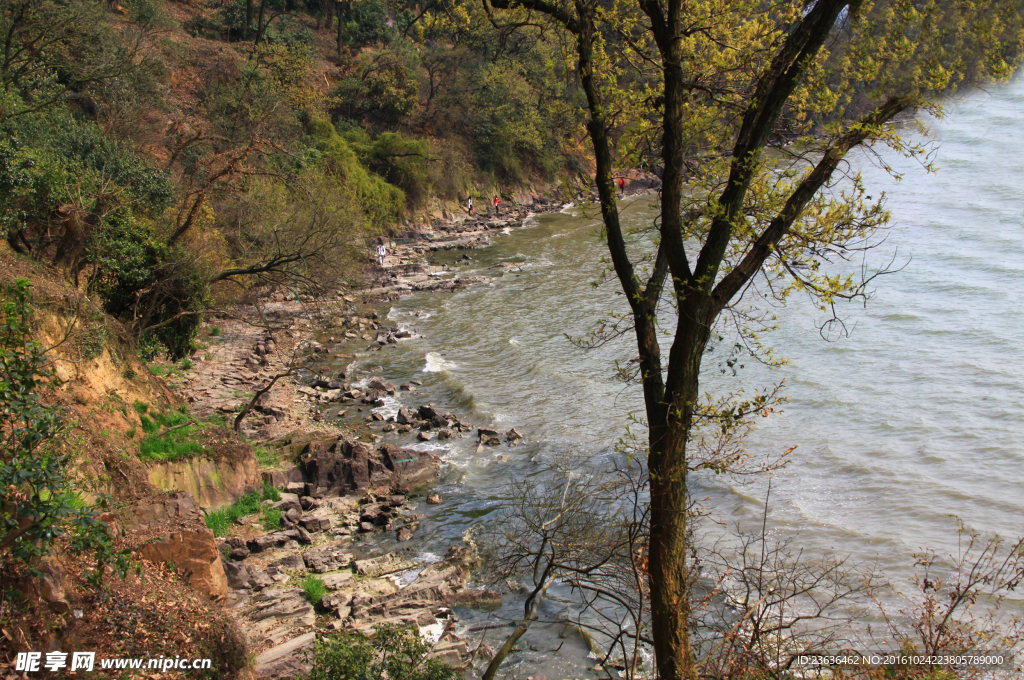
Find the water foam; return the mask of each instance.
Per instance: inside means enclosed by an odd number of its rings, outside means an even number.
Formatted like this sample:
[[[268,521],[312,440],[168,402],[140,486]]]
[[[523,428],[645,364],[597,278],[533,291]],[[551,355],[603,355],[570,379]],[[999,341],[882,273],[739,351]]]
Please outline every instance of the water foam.
[[[455,363],[445,359],[439,354],[435,352],[428,352],[425,357],[425,365],[422,371],[428,373],[445,372],[458,366]]]

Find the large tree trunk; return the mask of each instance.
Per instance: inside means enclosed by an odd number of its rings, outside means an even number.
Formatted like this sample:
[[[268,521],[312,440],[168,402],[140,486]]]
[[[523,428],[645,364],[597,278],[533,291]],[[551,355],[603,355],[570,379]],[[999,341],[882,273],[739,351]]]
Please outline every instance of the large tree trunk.
[[[672,419],[668,427],[651,427],[650,484],[651,491],[649,564],[652,635],[659,679],[664,680],[679,680],[696,678],[689,634],[690,603],[686,512],[687,500],[685,455],[686,429],[682,422]]]
[[[691,594],[688,535],[687,446],[698,394],[700,361],[707,335],[698,326],[690,325],[672,349],[685,355],[685,369],[667,383],[665,399],[670,401],[655,409],[647,408],[650,420],[648,467],[651,487],[649,565],[652,632],[658,675],[661,680],[696,680],[695,661],[690,638]]]

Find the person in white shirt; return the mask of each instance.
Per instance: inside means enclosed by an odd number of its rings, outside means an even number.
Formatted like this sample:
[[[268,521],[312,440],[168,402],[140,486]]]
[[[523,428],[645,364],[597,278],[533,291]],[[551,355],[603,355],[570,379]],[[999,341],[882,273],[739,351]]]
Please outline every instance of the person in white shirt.
[[[467,201],[467,210],[469,215],[472,215],[473,208],[473,204],[472,197],[469,197]]]
[[[386,255],[386,248],[384,244],[379,244],[376,249],[377,255],[379,259],[380,264],[383,268],[384,264]]]

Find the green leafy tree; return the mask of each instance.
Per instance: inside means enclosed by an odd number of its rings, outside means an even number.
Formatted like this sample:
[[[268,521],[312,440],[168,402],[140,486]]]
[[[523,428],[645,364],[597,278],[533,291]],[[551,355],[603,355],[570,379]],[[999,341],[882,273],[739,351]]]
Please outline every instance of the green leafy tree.
[[[741,418],[767,412],[769,401],[704,401],[699,391],[701,362],[716,331],[733,322],[751,350],[771,362],[757,335],[774,325],[770,313],[758,313],[756,299],[782,299],[799,290],[812,295],[828,313],[840,299],[866,298],[868,281],[837,270],[837,265],[865,251],[888,216],[880,202],[869,199],[856,176],[841,188],[842,166],[849,151],[867,144],[886,144],[905,154],[920,158],[922,150],[904,141],[892,123],[898,115],[923,109],[937,111],[937,98],[961,86],[1010,73],[1021,58],[1021,3],[1017,1],[978,2],[797,0],[767,3],[745,0],[490,0],[494,7],[532,10],[551,19],[576,50],[580,83],[587,99],[587,129],[594,151],[597,185],[610,263],[628,303],[629,313],[605,332],[634,335],[637,354],[630,377],[640,383],[645,400],[650,488],[649,570],[652,634],[658,674],[664,680],[698,677],[691,636],[692,581],[687,517],[689,473],[707,469],[725,473],[744,460],[705,460],[706,440]],[[636,164],[643,153],[663,167],[659,217],[652,225],[653,252],[626,240],[615,189],[615,167]],[[661,344],[666,320],[673,331],[665,353]]]

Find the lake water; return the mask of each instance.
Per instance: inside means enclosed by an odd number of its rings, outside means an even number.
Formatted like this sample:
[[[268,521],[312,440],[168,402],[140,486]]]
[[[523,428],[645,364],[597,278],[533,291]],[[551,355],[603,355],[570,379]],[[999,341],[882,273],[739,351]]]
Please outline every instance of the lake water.
[[[742,370],[722,372],[713,354],[706,361],[705,385],[711,390],[754,389],[785,378],[790,400],[781,415],[761,422],[750,444],[755,454],[797,447],[791,466],[773,476],[769,525],[773,533],[792,537],[811,556],[832,551],[877,564],[898,589],[913,573],[913,553],[925,547],[947,554],[957,550],[957,516],[970,528],[1011,537],[1024,533],[1024,202],[1024,81],[950,103],[946,120],[925,120],[937,147],[935,175],[880,150],[904,176],[898,183],[862,153],[851,156],[854,168],[863,172],[869,193],[886,192],[893,219],[887,242],[870,256],[875,265],[885,265],[895,250],[903,271],[879,280],[868,306],[849,305],[840,309],[852,334],[829,343],[818,334],[825,315],[799,297],[779,312],[780,328],[767,339],[788,364],[772,370],[741,358]],[[468,417],[476,425],[518,429],[527,436],[523,446],[478,452],[470,439],[421,445],[440,449],[446,461],[440,492],[444,498],[415,542],[420,550],[440,552],[493,509],[510,476],[535,474],[543,462],[571,450],[606,456],[642,403],[639,390],[614,380],[614,361],[633,357],[631,340],[589,352],[576,349],[563,334],[582,334],[609,312],[625,309],[612,279],[595,288],[606,251],[595,230],[595,216],[578,209],[531,219],[526,227],[501,236],[460,269],[496,276],[494,281],[452,294],[425,294],[402,299],[389,310],[390,321],[424,335],[362,358],[367,365],[382,363],[389,381],[424,380],[419,396],[398,393],[407,406],[429,401]],[[714,516],[730,524],[760,525],[766,480],[745,484],[713,475],[693,480]],[[541,662],[549,674],[583,674],[582,643],[569,636],[558,655],[554,628],[539,627],[526,641],[539,647],[516,656],[524,671]],[[625,213],[634,222],[648,218],[650,198],[634,198]],[[522,604],[511,601],[498,615],[514,616]],[[551,602],[547,614],[555,615],[563,603]]]

